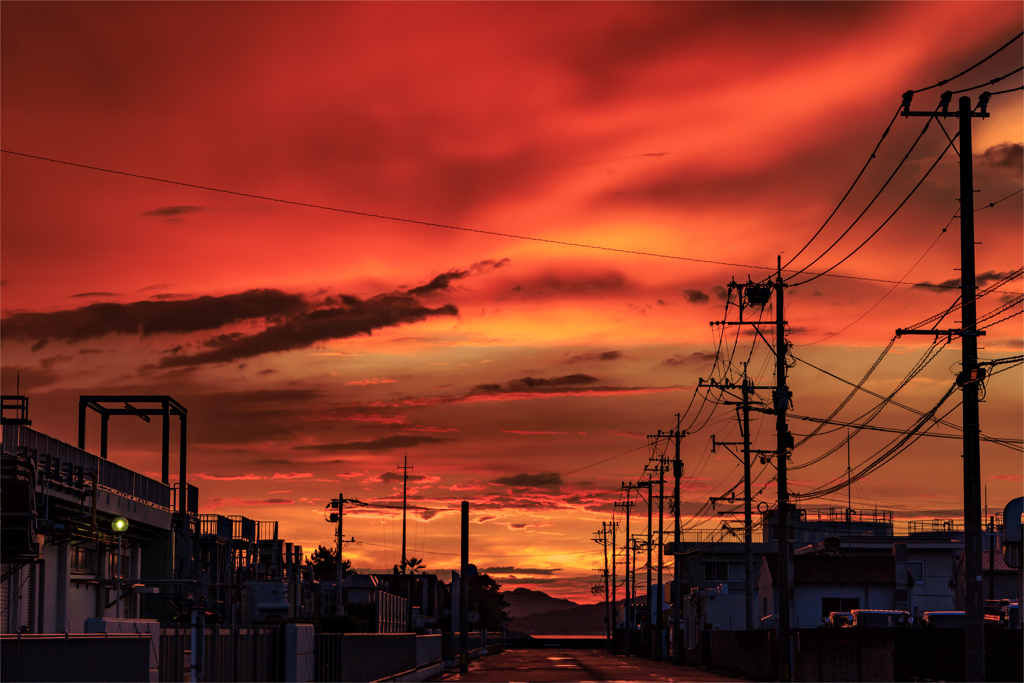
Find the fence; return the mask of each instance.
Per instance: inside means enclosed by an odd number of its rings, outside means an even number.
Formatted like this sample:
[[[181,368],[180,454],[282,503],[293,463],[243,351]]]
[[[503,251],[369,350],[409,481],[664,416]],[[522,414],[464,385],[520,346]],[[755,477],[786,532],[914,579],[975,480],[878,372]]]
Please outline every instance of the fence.
[[[69,681],[96,682],[149,681],[150,635],[136,635],[76,634],[72,635],[7,635],[0,637],[0,647],[3,655],[0,659],[0,681],[47,681],[58,682]]]
[[[406,672],[417,668],[416,636],[412,634],[316,634],[315,639],[315,681],[349,681],[354,682],[373,681]]]
[[[188,679],[186,672],[189,664],[203,673],[197,679],[204,681],[223,681],[227,682],[248,681],[257,682],[278,681],[283,678],[280,635],[279,627],[223,628],[216,626],[204,630],[200,662],[191,650],[191,627],[163,628],[160,651],[160,682],[179,682]]]

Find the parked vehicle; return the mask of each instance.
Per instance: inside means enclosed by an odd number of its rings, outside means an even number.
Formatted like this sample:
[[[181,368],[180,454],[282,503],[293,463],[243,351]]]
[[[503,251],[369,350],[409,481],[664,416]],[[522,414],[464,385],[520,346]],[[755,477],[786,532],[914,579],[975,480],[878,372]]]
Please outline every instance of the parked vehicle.
[[[1021,625],[1019,607],[1019,603],[1010,603],[1002,608],[1000,616],[1000,621],[1005,628],[1016,629],[1021,629]]]
[[[931,612],[925,612],[922,617],[922,626],[929,628],[966,628],[966,613],[963,611],[933,611]]]
[[[850,627],[886,628],[902,627],[908,627],[913,625],[913,618],[908,611],[863,609],[853,609],[851,613],[851,620]]]
[[[851,621],[851,612],[831,612],[828,617],[823,620],[825,622],[825,626],[831,628],[840,628],[850,625]]]

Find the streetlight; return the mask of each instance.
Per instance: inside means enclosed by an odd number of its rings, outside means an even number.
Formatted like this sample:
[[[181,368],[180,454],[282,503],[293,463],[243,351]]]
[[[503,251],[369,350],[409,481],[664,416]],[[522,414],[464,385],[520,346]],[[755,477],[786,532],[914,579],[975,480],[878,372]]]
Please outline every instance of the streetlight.
[[[122,554],[121,550],[122,542],[122,536],[127,530],[129,526],[128,520],[123,517],[119,516],[112,520],[111,527],[116,536],[118,541],[117,554],[117,579],[115,584],[116,590],[116,604],[117,606],[116,615],[117,620],[121,618],[121,589],[122,567]]]

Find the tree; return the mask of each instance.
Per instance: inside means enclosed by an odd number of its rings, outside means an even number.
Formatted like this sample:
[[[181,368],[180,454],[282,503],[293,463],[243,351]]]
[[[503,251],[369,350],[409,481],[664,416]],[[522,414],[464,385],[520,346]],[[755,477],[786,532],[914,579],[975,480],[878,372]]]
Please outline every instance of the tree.
[[[499,630],[503,622],[508,622],[512,619],[506,611],[510,605],[500,594],[501,586],[486,573],[479,573],[469,580],[469,609],[478,612],[481,620],[472,626],[476,628],[485,628],[489,630]]]
[[[335,549],[319,545],[310,557],[309,563],[312,568],[314,575],[321,580],[336,580],[337,562],[337,553]],[[355,573],[352,569],[350,560],[346,559],[342,561],[342,571],[343,577]]]

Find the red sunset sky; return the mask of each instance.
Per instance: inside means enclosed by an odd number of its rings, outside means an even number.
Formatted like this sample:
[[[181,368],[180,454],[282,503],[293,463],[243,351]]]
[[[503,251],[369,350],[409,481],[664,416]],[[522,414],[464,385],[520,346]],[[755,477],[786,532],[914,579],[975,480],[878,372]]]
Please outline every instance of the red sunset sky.
[[[322,508],[336,494],[379,503],[401,499],[397,465],[407,451],[412,469],[410,551],[434,570],[458,565],[458,501],[472,501],[472,558],[508,589],[524,585],[586,602],[603,560],[590,535],[611,517],[621,482],[639,478],[648,458],[645,435],[674,427],[676,412],[687,412],[685,513],[738,482],[742,469],[710,441],[739,439],[731,408],[691,402],[698,379],[710,377],[728,280],[765,277],[777,258],[794,258],[844,196],[900,105],[901,94],[958,74],[1012,39],[1024,24],[1021,2],[719,3],[4,3],[0,7],[0,105],[3,150],[254,195],[422,222],[411,223],[274,202],[0,154],[3,394],[13,394],[18,373],[35,428],[74,443],[80,394],[169,394],[189,409],[189,477],[200,488],[201,511],[280,521],[284,537],[310,551],[333,540]],[[894,334],[955,302],[955,289],[891,283],[959,284],[958,155],[950,150],[900,212],[833,274],[786,291],[794,356],[857,383]],[[997,96],[974,128],[976,200],[976,224],[979,283],[988,286],[1022,266],[1022,99],[1020,90]],[[853,507],[893,509],[899,519],[959,517],[963,499],[958,441],[925,438],[853,488]],[[982,474],[993,510],[1021,493],[1022,377],[1020,365],[989,379],[981,429],[1018,445],[982,444]],[[898,118],[846,203],[792,266],[804,269],[853,223],[913,144],[926,120]],[[839,244],[808,270],[819,273],[856,249],[908,195],[949,142],[934,122],[881,196]],[[364,544],[345,549],[357,567],[386,570],[399,560],[400,524],[391,510],[346,515],[346,532]],[[111,423],[111,459],[159,479],[159,424],[123,419]],[[798,415],[828,417],[850,388],[799,362],[789,381]],[[952,383],[961,352],[954,340],[897,397],[908,407],[929,410]],[[942,89],[968,89],[1021,67],[1021,40],[966,75],[915,97],[915,109],[934,109]],[[903,337],[864,386],[887,396],[922,355],[927,338]],[[1019,314],[988,329],[980,355],[988,360],[1022,353],[1024,338]],[[845,449],[790,476],[794,492],[807,491],[846,472]],[[741,335],[734,358],[764,383],[772,382],[772,357]],[[839,444],[844,429],[809,439],[792,457],[799,465]],[[854,466],[890,441],[892,434],[864,431],[851,441]],[[978,302],[980,315],[1012,303],[1022,289],[1019,277]],[[423,222],[652,254],[628,254],[447,229]],[[873,424],[906,429],[916,415],[890,406]],[[851,401],[839,418],[853,420],[878,402],[868,396]],[[775,445],[773,417],[755,427],[759,449]],[[769,468],[756,481],[763,501],[776,496]],[[846,507],[845,492],[806,505]],[[1019,71],[988,90],[1020,88]],[[89,448],[98,450],[98,422],[90,427]],[[814,425],[793,420],[792,431],[806,435]],[[1019,302],[993,320],[1021,312]]]

